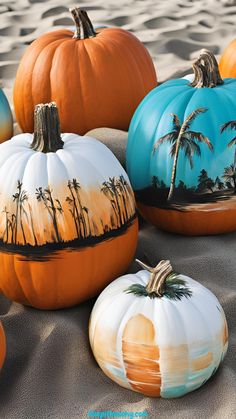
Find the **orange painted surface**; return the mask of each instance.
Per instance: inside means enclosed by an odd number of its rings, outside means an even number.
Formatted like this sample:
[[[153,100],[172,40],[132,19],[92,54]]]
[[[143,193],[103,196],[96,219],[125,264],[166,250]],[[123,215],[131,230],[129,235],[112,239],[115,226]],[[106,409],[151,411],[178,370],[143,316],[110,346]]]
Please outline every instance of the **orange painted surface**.
[[[4,330],[2,325],[0,322],[0,368],[2,368],[5,359],[6,353],[6,342]]]
[[[62,132],[70,132],[84,134],[94,128],[106,126],[118,129],[127,130],[135,109],[148,92],[157,85],[155,69],[148,51],[136,37],[127,31],[117,28],[99,29],[97,36],[89,39],[77,40],[73,38],[73,32],[65,29],[50,32],[40,37],[29,46],[21,61],[17,74],[14,89],[14,105],[17,119],[24,132],[33,132],[33,122],[34,108],[36,104],[55,101],[58,106]]]
[[[201,211],[200,209],[196,210],[189,210],[183,211],[155,208],[138,202],[137,205],[142,216],[148,221],[160,229],[179,234],[190,235],[213,235],[231,232],[236,230],[236,208],[231,208],[215,210]]]
[[[122,340],[122,346],[123,358],[126,370],[126,375],[133,389],[146,395],[155,397],[160,396],[161,380],[159,362],[159,349],[155,342],[155,332],[153,323],[147,318],[141,314],[138,314],[130,319],[127,323],[124,330]]]
[[[222,55],[221,59],[220,60],[219,67],[221,76],[225,78],[236,78],[236,39],[234,39],[226,48]]]
[[[212,352],[208,352],[208,353],[200,357],[196,358],[191,361],[191,365],[192,371],[200,371],[208,367],[212,364],[213,360],[213,356]]]
[[[47,261],[32,261],[20,255],[0,252],[0,287],[4,295],[12,300],[41,309],[53,309],[72,306],[98,294],[106,285],[117,277],[124,273],[133,259],[136,248],[138,232],[138,222],[136,218],[127,231],[119,236],[100,243],[94,246],[78,249],[67,249],[59,251],[51,255],[51,259]]]
[[[10,139],[13,135],[13,122],[11,121],[2,122],[4,121],[0,122],[0,143],[2,143]]]
[[[225,349],[225,347],[228,343],[228,328],[226,320],[224,318],[224,325],[222,331],[222,338],[223,346]]]

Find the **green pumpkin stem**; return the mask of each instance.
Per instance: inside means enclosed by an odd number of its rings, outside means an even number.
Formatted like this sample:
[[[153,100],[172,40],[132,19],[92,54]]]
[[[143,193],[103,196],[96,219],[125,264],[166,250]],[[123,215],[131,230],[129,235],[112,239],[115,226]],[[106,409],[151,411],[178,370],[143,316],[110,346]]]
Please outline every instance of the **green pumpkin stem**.
[[[194,81],[190,84],[192,87],[201,88],[206,87],[213,88],[224,83],[223,79],[221,78],[217,61],[213,53],[205,49],[203,49],[200,54],[197,60],[195,60],[192,66],[194,73]]]
[[[64,144],[61,138],[60,123],[57,106],[54,102],[47,104],[42,104],[36,105],[34,113],[34,132],[33,141],[31,145],[31,148],[36,151],[39,151],[44,153],[55,152],[58,150],[63,148]]]
[[[159,262],[157,266],[153,268],[136,259],[135,261],[142,267],[151,273],[149,282],[148,283],[146,287],[147,294],[150,295],[154,293],[155,294],[159,297],[161,297],[164,295],[165,287],[165,282],[168,277],[173,271],[173,269],[171,265],[169,260],[163,260]]]
[[[94,37],[96,36],[96,32],[90,19],[88,16],[86,11],[79,8],[71,8],[70,11],[71,13],[76,26],[73,38],[78,39],[85,39],[89,38]]]

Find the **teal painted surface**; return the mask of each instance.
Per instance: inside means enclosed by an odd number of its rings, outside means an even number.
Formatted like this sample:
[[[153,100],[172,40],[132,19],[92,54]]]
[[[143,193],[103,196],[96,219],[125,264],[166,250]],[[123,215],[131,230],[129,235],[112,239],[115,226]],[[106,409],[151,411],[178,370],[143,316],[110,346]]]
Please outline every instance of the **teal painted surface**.
[[[171,175],[173,164],[173,159],[170,155],[170,142],[163,143],[153,156],[152,150],[156,141],[160,138],[173,130],[173,122],[171,114],[176,113],[182,123],[190,113],[200,107],[205,107],[209,110],[205,113],[198,115],[191,125],[191,130],[199,132],[208,137],[213,146],[213,152],[203,143],[198,143],[201,151],[201,156],[193,155],[193,169],[191,169],[188,159],[185,158],[184,151],[180,150],[177,167],[176,186],[181,179],[187,187],[196,187],[201,170],[207,170],[208,176],[213,179],[217,177],[222,178],[224,168],[233,164],[235,147],[227,147],[228,142],[236,135],[235,130],[227,130],[221,134],[220,129],[221,125],[231,120],[236,120],[236,79],[225,79],[224,84],[213,88],[194,88],[189,85],[189,81],[185,79],[177,79],[166,82],[152,90],[144,99],[137,109],[132,119],[129,130],[127,150],[127,170],[134,190],[143,189],[151,185],[152,177],[156,176],[170,186]]]
[[[6,97],[3,91],[0,88],[0,142],[4,141],[8,139],[12,136],[13,128],[13,119],[10,107]]]

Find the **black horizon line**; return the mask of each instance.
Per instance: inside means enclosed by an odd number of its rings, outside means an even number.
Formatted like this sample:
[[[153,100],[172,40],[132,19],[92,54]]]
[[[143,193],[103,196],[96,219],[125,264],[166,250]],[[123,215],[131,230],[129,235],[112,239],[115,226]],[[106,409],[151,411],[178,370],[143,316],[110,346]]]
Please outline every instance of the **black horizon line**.
[[[98,236],[90,236],[82,239],[78,238],[66,241],[54,242],[47,242],[41,245],[22,244],[8,243],[4,243],[2,239],[0,239],[0,252],[5,253],[24,256],[30,261],[45,261],[50,260],[50,256],[58,252],[58,251],[68,249],[66,250],[71,251],[81,249],[81,250],[86,247],[92,247],[98,244],[113,238],[117,237],[121,234],[125,233],[128,229],[133,223],[138,216],[136,211],[133,216],[129,218],[127,222],[121,226],[115,229],[113,229]]]

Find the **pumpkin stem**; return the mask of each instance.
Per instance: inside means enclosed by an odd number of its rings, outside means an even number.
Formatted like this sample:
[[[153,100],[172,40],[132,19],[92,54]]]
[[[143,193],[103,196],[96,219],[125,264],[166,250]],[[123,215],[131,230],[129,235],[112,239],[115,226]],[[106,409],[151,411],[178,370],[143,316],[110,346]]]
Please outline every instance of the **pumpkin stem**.
[[[205,49],[203,49],[200,54],[197,60],[193,61],[192,67],[194,72],[194,76],[195,76],[193,81],[190,85],[193,87],[199,88],[206,87],[213,88],[224,83],[223,79],[221,78],[217,61],[213,53]]]
[[[90,19],[88,16],[86,11],[79,8],[72,8],[70,9],[69,9],[71,13],[76,26],[73,38],[78,39],[85,39],[89,38],[94,37],[96,36],[96,32]]]
[[[54,102],[46,104],[40,104],[36,105],[34,113],[34,134],[33,141],[31,145],[31,148],[36,151],[40,151],[44,153],[55,152],[58,150],[63,148],[64,143],[61,139],[60,127],[60,123],[57,106]]]
[[[165,282],[167,278],[173,271],[173,269],[171,265],[169,260],[164,260],[160,261],[156,267],[152,268],[137,259],[134,260],[142,267],[147,270],[151,273],[149,282],[148,283],[146,287],[147,294],[151,294],[155,293],[158,297],[162,297],[164,293],[165,283]]]

